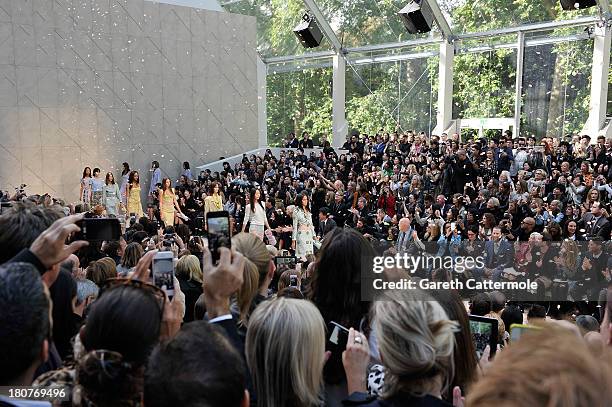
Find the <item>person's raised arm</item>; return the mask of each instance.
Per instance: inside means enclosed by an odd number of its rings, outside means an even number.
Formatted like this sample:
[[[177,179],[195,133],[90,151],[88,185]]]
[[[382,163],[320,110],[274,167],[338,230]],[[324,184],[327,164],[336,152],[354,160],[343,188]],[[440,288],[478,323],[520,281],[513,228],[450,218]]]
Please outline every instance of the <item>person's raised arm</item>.
[[[79,249],[88,245],[88,241],[75,241],[66,246],[66,239],[73,233],[80,231],[80,228],[75,223],[83,219],[84,214],[73,215],[56,220],[53,224],[36,238],[28,250],[40,261],[47,271],[55,265],[62,262]]]
[[[244,264],[244,256],[236,251],[232,251],[222,246],[219,250],[220,257],[219,262],[216,266],[213,265],[210,251],[204,247],[203,260],[203,286],[204,300],[209,319],[210,320],[220,317],[231,315],[230,308],[230,299],[241,287],[243,282]]]

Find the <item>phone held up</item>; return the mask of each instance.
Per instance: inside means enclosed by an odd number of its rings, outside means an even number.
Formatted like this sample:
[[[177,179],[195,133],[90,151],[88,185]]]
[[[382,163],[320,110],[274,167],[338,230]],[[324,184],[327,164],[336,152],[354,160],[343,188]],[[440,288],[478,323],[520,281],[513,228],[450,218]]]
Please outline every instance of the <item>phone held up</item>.
[[[154,284],[167,294],[171,300],[174,295],[174,256],[172,252],[168,251],[160,251],[155,256],[153,260],[152,273]]]
[[[213,262],[214,263],[218,262],[220,257],[219,252],[219,248],[224,247],[231,249],[231,239],[229,213],[226,211],[218,211],[216,212],[209,212],[206,219],[208,234],[208,244],[211,254]]]
[[[75,224],[80,227],[81,230],[75,234],[72,240],[75,241],[80,240],[84,240],[92,242],[115,241],[119,240],[121,235],[121,225],[118,219],[114,218],[85,218]]]
[[[478,359],[479,360],[488,344],[490,347],[490,359],[496,353],[498,340],[498,319],[473,315],[469,315],[469,320],[470,328]]]

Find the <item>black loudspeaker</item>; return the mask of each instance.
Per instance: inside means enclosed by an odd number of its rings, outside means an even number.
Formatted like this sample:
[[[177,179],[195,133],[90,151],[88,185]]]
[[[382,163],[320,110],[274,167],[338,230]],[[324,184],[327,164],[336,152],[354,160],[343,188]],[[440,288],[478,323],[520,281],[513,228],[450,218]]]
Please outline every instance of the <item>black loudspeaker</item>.
[[[426,0],[414,0],[398,12],[402,20],[404,25],[408,32],[413,34],[424,33],[431,31],[433,19],[433,15],[430,7]]]
[[[563,10],[571,10],[588,8],[597,5],[597,4],[596,0],[560,0],[561,5]]]
[[[305,15],[302,20],[302,22],[295,27],[293,31],[298,38],[301,44],[306,48],[312,48],[317,47],[320,45],[323,35],[320,28],[316,22],[314,17]]]

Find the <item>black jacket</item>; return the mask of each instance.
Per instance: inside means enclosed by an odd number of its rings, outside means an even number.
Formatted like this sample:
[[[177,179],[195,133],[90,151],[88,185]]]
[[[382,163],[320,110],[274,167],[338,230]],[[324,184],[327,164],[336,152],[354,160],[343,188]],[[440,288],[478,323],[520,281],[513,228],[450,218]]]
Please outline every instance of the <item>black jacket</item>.
[[[426,395],[423,397],[418,397],[405,393],[400,393],[388,399],[380,399],[372,397],[368,397],[365,393],[352,393],[349,398],[343,401],[343,406],[355,406],[378,407],[450,407],[452,405],[443,400],[430,395]]]

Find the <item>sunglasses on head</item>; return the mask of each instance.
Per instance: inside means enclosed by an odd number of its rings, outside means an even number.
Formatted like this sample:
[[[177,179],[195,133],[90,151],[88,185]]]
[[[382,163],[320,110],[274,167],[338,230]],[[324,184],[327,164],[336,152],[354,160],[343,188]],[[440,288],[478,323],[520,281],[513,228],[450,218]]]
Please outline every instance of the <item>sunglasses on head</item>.
[[[115,278],[110,278],[105,281],[100,288],[99,297],[101,297],[104,293],[109,291],[118,287],[128,286],[139,289],[142,289],[154,296],[160,307],[160,313],[163,312],[166,298],[165,292],[155,285],[138,280],[120,277]]]

